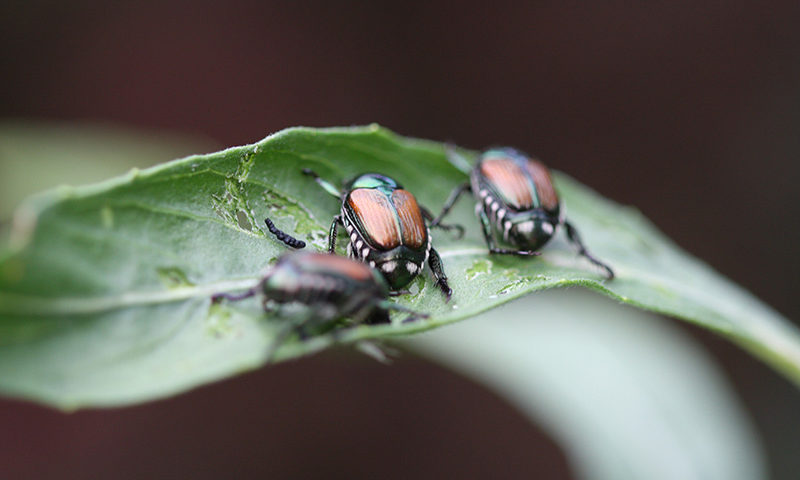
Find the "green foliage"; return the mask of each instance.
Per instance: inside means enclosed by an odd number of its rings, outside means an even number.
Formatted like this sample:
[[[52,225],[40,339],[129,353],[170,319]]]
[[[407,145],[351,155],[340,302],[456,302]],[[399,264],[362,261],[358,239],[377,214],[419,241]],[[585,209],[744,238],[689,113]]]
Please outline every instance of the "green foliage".
[[[63,187],[31,199],[17,210],[7,246],[0,252],[0,390],[9,395],[33,399],[65,409],[128,404],[164,396],[262,365],[281,320],[264,314],[256,301],[211,306],[209,298],[213,293],[248,288],[285,248],[261,230],[264,216],[270,216],[279,227],[311,242],[311,248],[323,249],[329,221],[340,205],[299,171],[308,166],[336,184],[363,171],[379,171],[396,178],[415,194],[420,202],[435,211],[464,175],[446,161],[442,144],[403,138],[378,127],[319,129],[296,128],[282,131],[256,144],[183,159],[87,187]],[[396,301],[432,315],[429,320],[408,324],[361,326],[347,332],[339,341],[382,339],[427,330],[469,317],[532,291],[571,285],[585,286],[632,305],[681,318],[721,333],[800,383],[800,337],[788,321],[669,242],[635,210],[613,204],[561,173],[554,177],[572,218],[592,252],[613,266],[619,278],[608,283],[593,266],[576,255],[559,235],[538,258],[488,257],[469,201],[463,199],[448,220],[464,224],[469,233],[459,241],[442,232],[433,232],[455,295],[448,305],[426,274],[412,283],[412,293]],[[293,337],[276,350],[276,362],[315,352],[335,342],[331,335],[320,335],[303,342]]]

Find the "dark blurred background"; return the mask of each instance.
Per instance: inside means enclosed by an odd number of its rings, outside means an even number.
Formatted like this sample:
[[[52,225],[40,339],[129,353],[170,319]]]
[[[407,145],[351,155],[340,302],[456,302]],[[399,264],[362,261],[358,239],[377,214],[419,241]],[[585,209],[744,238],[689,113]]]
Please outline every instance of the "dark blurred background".
[[[572,7],[559,2],[509,6],[494,2],[423,2],[410,4],[214,2],[11,2],[0,5],[0,119],[16,118],[98,122],[199,135],[225,146],[250,143],[289,125],[328,126],[377,122],[402,134],[455,142],[473,148],[505,143],[529,151],[620,203],[636,205],[670,237],[796,322],[800,315],[799,196],[796,188],[800,175],[800,2],[598,2]],[[335,352],[243,376],[174,399],[122,410],[85,412],[67,416],[15,401],[0,401],[0,466],[13,478],[49,476],[90,478],[268,476],[275,478],[403,478],[416,477],[571,478],[567,464],[557,447],[498,397],[442,369],[406,355],[392,369]],[[800,394],[790,383],[727,342],[685,325],[719,359],[763,436],[774,478],[795,478],[800,468]]]

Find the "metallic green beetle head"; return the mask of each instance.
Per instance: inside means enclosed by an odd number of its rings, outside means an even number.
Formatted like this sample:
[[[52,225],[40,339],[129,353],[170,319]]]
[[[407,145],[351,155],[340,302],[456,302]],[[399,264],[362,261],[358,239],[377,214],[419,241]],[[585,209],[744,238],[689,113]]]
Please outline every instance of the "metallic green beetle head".
[[[391,178],[377,173],[367,173],[359,176],[354,179],[347,185],[347,189],[351,190],[361,188],[369,188],[388,189],[390,190],[403,188],[398,182]]]

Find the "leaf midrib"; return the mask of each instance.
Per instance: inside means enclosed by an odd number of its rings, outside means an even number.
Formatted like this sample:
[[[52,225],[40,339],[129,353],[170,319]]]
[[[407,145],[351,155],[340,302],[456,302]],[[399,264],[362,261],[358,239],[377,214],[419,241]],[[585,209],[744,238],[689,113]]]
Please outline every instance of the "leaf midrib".
[[[171,289],[121,293],[117,295],[90,297],[47,297],[0,292],[0,313],[6,314],[45,315],[67,315],[97,313],[122,308],[184,300],[189,298],[210,296],[215,293],[251,287],[258,280],[260,276],[246,276],[231,280],[226,280],[198,285],[178,287]],[[687,293],[691,299],[705,298],[693,289],[686,289],[682,283],[673,281],[669,278],[654,275],[646,270],[625,268],[618,268],[618,278],[623,278],[626,271],[634,272],[637,279],[645,279],[654,285],[665,286]],[[579,268],[582,264],[580,259],[571,254],[559,251],[548,251],[539,259],[553,266],[572,268]],[[439,249],[440,257],[445,258],[455,258],[487,255],[485,248],[475,246],[468,248],[447,248]],[[10,309],[6,307],[13,304],[22,305],[21,309]],[[629,298],[615,294],[621,301],[630,302]],[[724,302],[715,302],[725,310],[729,310]],[[590,278],[579,281],[598,283]],[[731,315],[736,316],[734,311],[730,311]]]

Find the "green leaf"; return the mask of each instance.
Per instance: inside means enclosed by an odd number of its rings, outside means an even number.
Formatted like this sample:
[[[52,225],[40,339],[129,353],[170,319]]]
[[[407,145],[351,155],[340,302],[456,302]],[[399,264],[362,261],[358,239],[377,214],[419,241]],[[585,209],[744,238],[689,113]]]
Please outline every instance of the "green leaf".
[[[308,166],[335,183],[365,171],[379,171],[397,178],[433,211],[440,207],[452,187],[464,180],[464,175],[446,161],[442,144],[404,138],[375,126],[359,128],[287,129],[258,143],[207,155],[193,156],[88,187],[64,187],[28,200],[16,213],[7,248],[0,252],[0,389],[9,395],[33,399],[63,408],[127,404],[164,396],[262,365],[282,320],[263,314],[257,300],[210,306],[212,293],[247,288],[285,248],[260,230],[265,215],[281,228],[309,241],[312,248],[323,249],[330,220],[338,211],[339,203],[299,172]],[[619,278],[607,283],[593,266],[576,255],[559,235],[538,258],[488,257],[470,201],[462,200],[450,218],[468,227],[466,238],[457,241],[445,232],[435,232],[434,244],[441,254],[455,294],[448,305],[426,274],[414,281],[411,294],[395,300],[433,316],[417,323],[357,327],[337,340],[344,342],[388,338],[430,329],[466,318],[532,291],[559,286],[582,285],[637,306],[692,321],[734,340],[800,383],[800,341],[795,327],[758,301],[670,243],[636,211],[610,203],[561,173],[555,179],[571,217],[592,251],[614,267]],[[276,361],[316,352],[335,343],[332,335],[320,335],[303,342],[293,337],[276,351]]]
[[[765,463],[758,438],[736,396],[717,367],[690,337],[656,315],[627,307],[581,289],[539,292],[455,325],[409,338],[404,345],[485,385],[510,402],[561,445],[578,478],[601,480],[669,480],[674,479],[753,480],[766,478]]]

